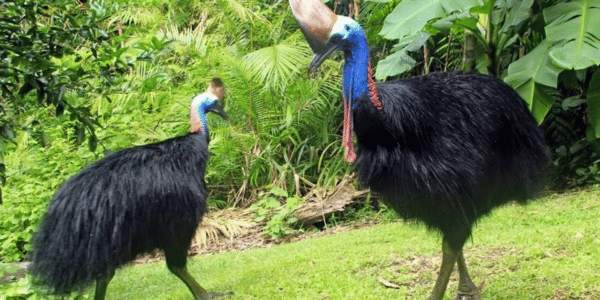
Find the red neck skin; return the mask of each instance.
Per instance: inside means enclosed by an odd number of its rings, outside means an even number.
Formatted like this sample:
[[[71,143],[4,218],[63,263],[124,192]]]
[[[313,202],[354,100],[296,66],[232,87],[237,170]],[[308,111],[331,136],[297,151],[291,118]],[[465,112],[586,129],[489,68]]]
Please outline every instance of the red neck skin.
[[[342,146],[344,149],[344,157],[347,162],[352,163],[356,160],[357,155],[354,149],[353,140],[353,133],[352,135],[353,130],[352,111],[350,107],[350,103],[345,99],[343,100],[344,112],[343,127]]]
[[[193,107],[192,108],[190,114],[190,133],[204,133],[204,129],[202,125],[202,123],[199,117],[197,111],[196,113]]]
[[[200,122],[196,123],[192,123],[190,129],[190,133],[202,133],[204,132],[202,127],[200,123]]]
[[[380,99],[376,81],[374,79],[372,66],[370,61],[369,60],[368,71],[368,82],[369,96],[374,107],[379,111],[383,110],[383,104]]]
[[[353,125],[351,104],[347,99],[343,99],[344,109],[343,132],[342,145],[345,151],[344,157],[347,162],[352,163],[356,160],[357,156],[354,148],[353,137]],[[373,72],[370,61],[368,67],[368,83],[369,97],[373,106],[379,111],[383,111],[383,104],[380,100],[376,82],[373,78]]]

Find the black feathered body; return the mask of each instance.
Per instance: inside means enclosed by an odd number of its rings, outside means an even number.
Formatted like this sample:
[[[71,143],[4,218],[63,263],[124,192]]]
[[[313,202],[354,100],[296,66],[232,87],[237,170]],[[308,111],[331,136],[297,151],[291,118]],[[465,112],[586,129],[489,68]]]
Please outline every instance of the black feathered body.
[[[431,228],[440,230],[451,244],[459,249],[470,234],[472,225],[482,216],[490,212],[493,208],[513,200],[524,202],[539,190],[545,168],[549,160],[548,154],[542,134],[523,101],[516,92],[499,80],[482,75],[446,73],[436,73],[399,81],[378,84],[379,97],[383,104],[383,110],[377,110],[368,99],[357,99],[357,106],[353,112],[355,131],[359,148],[356,164],[360,181],[382,195],[385,201],[404,218],[420,220]]]
[[[183,262],[194,233],[206,209],[207,190],[203,179],[208,158],[207,137],[201,133],[194,133],[153,144],[126,149],[110,155],[88,167],[67,181],[55,195],[33,241],[32,262],[31,270],[35,278],[60,293],[83,287],[97,279],[110,274],[118,267],[134,259],[137,255],[156,249],[163,249],[167,255],[183,255]]]

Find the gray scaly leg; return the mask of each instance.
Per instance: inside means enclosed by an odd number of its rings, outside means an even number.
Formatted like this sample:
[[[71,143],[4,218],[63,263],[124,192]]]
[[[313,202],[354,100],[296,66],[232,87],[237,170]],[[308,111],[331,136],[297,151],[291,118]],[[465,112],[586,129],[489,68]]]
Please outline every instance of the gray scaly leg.
[[[443,256],[439,274],[437,279],[433,290],[428,300],[442,300],[449,280],[455,264],[457,260],[458,254],[456,251],[452,250],[446,241],[444,241],[442,247]]]
[[[477,287],[473,282],[468,272],[464,256],[462,249],[458,254],[457,262],[459,273],[459,286],[457,295],[456,300],[480,300],[480,295],[479,291]]]
[[[96,283],[95,293],[94,300],[104,300],[106,295],[106,291],[109,284],[114,275],[114,271],[111,272],[111,273],[104,277],[97,280]]]
[[[174,274],[181,280],[183,281],[193,295],[196,300],[207,300],[211,298],[205,289],[200,286],[188,271],[186,267],[179,267],[168,265],[169,270]]]

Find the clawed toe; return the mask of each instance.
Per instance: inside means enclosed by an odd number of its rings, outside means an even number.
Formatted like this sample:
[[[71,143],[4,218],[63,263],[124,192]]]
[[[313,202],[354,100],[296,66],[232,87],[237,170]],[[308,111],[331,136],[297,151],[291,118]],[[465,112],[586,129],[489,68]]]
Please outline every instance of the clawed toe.
[[[480,300],[480,296],[479,292],[475,291],[476,292],[461,292],[459,291],[456,296],[455,300]]]

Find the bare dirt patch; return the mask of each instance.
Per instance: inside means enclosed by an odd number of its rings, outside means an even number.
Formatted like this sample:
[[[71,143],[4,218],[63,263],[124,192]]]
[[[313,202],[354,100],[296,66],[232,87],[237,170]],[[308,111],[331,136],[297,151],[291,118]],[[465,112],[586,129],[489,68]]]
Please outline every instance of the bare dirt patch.
[[[596,290],[586,291],[581,295],[575,295],[575,293],[567,289],[563,288],[560,288],[555,290],[554,294],[550,300],[595,300],[600,299],[600,290]]]
[[[20,262],[22,263],[18,263],[10,264],[10,267],[7,267],[8,271],[4,272],[0,272],[0,284],[5,284],[13,282],[25,277],[27,273],[27,268],[29,267],[29,263],[27,262]]]

